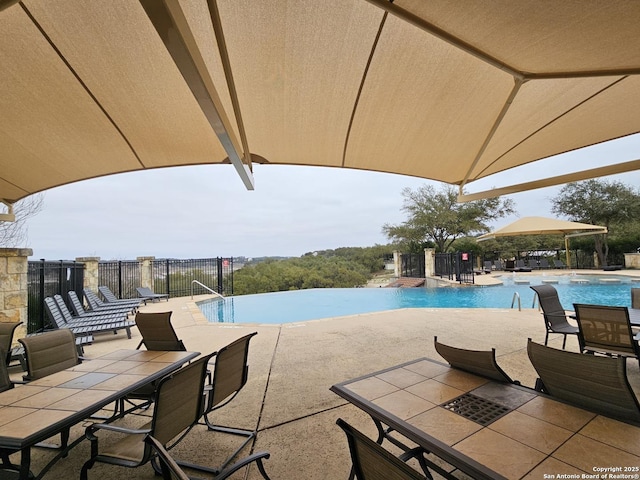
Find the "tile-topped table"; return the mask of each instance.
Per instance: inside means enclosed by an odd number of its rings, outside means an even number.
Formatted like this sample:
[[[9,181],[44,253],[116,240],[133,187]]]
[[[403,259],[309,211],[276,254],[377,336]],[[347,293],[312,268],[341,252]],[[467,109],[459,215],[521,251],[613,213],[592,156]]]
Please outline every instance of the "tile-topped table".
[[[479,480],[557,478],[558,474],[590,475],[601,475],[599,468],[620,467],[620,472],[632,475],[640,474],[640,425],[628,424],[563,403],[529,388],[496,382],[453,368],[446,364],[423,358],[331,386],[332,391],[369,414],[374,419],[391,428],[461,471]]]
[[[178,369],[185,363],[198,356],[200,352],[128,350],[119,350],[88,360],[70,368],[0,393],[0,447],[21,451],[20,478],[28,478],[30,465],[30,447],[86,419],[104,407],[131,392]],[[47,465],[36,478],[44,474],[51,465]]]

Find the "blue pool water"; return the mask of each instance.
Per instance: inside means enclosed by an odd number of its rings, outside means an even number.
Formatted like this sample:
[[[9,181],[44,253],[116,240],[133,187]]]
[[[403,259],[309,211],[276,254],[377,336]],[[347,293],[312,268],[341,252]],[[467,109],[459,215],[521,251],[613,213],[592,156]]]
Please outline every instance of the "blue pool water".
[[[238,323],[259,323],[278,324],[379,311],[418,307],[437,308],[510,308],[516,292],[519,296],[522,309],[532,308],[534,293],[528,286],[549,282],[557,289],[563,306],[568,310],[573,310],[573,303],[584,303],[625,306],[630,307],[631,287],[640,287],[640,282],[629,277],[619,277],[590,275],[573,276],[567,275],[530,277],[507,274],[501,278],[504,285],[430,288],[359,288],[315,289],[268,293],[209,300],[197,304],[210,322]],[[517,299],[514,308],[518,307]]]

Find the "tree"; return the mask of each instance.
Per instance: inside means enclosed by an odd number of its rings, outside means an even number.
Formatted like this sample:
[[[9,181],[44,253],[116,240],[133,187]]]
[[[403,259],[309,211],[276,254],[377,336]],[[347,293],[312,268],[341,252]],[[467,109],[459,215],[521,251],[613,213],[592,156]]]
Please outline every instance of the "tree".
[[[616,225],[635,222],[640,214],[640,194],[637,190],[618,181],[593,180],[566,184],[557,196],[552,199],[552,212],[567,217],[569,220],[608,227],[609,233],[615,230]],[[607,258],[609,251],[608,234],[594,235],[596,253],[601,266],[607,266]]]
[[[440,252],[447,252],[456,239],[465,236],[469,236],[490,231],[487,222],[515,213],[513,201],[509,199],[501,200],[500,197],[458,204],[456,187],[444,185],[439,192],[429,185],[425,185],[414,191],[406,187],[402,192],[404,199],[402,210],[408,214],[408,219],[400,225],[385,224],[382,229],[390,240],[403,243],[418,244],[428,241],[433,241]]]
[[[15,215],[15,221],[11,222],[4,221],[0,221],[0,247],[11,248],[24,246],[27,239],[28,232],[26,227],[26,223],[29,218],[39,213],[43,206],[43,194],[33,194],[15,203],[13,207],[13,212]]]

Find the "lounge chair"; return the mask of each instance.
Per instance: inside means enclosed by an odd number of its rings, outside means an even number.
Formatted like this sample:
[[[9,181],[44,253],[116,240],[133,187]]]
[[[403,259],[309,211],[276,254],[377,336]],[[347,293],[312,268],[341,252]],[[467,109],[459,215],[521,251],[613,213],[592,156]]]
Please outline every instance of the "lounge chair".
[[[488,273],[487,274],[491,273],[493,269],[491,261],[484,261],[483,267],[484,273]]]
[[[534,270],[540,269],[538,260],[537,260],[533,258],[529,258],[528,261],[528,266],[527,268]],[[524,261],[523,264],[524,266]]]
[[[126,320],[128,317],[128,313],[119,311],[115,312],[101,313],[103,312],[86,312],[80,316],[74,316],[69,309],[61,295],[57,294],[53,296],[55,302],[62,313],[65,321],[68,324],[102,324],[107,322],[120,321]]]
[[[95,309],[86,310],[82,302],[75,291],[69,291],[68,294],[70,305],[76,317],[89,317],[99,315],[109,315],[111,314],[122,315],[126,318],[128,314],[133,312],[132,308],[124,306],[111,306],[99,307]]]
[[[152,435],[164,447],[173,441],[173,445],[182,439],[197,422],[201,414],[203,387],[209,360],[213,353],[199,358],[175,372],[165,377],[159,382],[155,397],[155,408],[150,422],[138,428],[129,428],[109,422],[92,424],[86,428],[85,436],[91,443],[91,458],[84,463],[80,476],[81,480],[87,480],[89,469],[99,462],[133,468],[144,465],[152,459],[154,451],[145,441],[146,434]],[[121,440],[107,442],[107,446],[102,447],[99,441],[102,429],[112,435],[121,435]]]
[[[130,328],[135,325],[135,322],[127,320],[99,319],[96,318],[83,320],[69,323],[52,297],[45,297],[45,308],[51,323],[52,329],[69,329],[77,336],[89,336],[95,333],[100,333],[113,332],[115,335],[119,329],[125,329],[128,338],[131,338]]]
[[[515,266],[514,270],[518,272],[531,272],[532,268],[525,265],[524,260],[520,259],[515,261]]]
[[[105,307],[114,305],[102,301],[97,294],[88,288],[84,288],[83,291],[86,300],[92,310],[98,310]],[[129,307],[133,313],[138,308],[141,302],[136,303],[131,301],[118,302],[116,306],[123,307]]]
[[[542,257],[539,261],[539,266],[538,264],[539,269],[547,269],[551,268],[547,258]]]
[[[589,353],[601,353],[611,356],[618,356],[636,358],[640,363],[640,333],[634,335],[632,331],[627,307],[578,304],[574,304],[579,330],[578,335],[581,351]]]
[[[367,437],[340,418],[335,422],[345,433],[347,437],[353,466],[353,471],[358,480],[424,480],[432,476],[426,477],[409,466],[405,462],[415,452],[410,452],[410,456],[397,457],[386,450],[380,445]],[[433,465],[429,465],[441,474],[442,469]],[[415,454],[423,458],[421,448]],[[444,478],[452,478],[447,473]]]
[[[500,382],[511,383],[515,383],[498,365],[495,358],[495,349],[484,351],[463,349],[449,346],[438,342],[437,336],[434,336],[434,343],[436,351],[453,367]]]
[[[555,268],[560,269],[566,269],[567,267],[567,266],[562,260],[558,259],[553,259],[553,264]]]
[[[640,405],[627,379],[625,357],[615,358],[569,352],[544,346],[533,342],[529,338],[527,348],[529,357],[540,379],[536,383],[537,389],[557,398],[582,408],[627,422],[631,420],[640,423]]]
[[[578,335],[579,328],[569,323],[567,319],[567,313],[561,305],[557,291],[552,285],[542,285],[530,286],[531,289],[535,291],[538,298],[539,304],[542,309],[545,323],[546,332],[544,345],[548,345],[549,333],[559,334],[563,334],[563,342],[562,347],[564,350],[566,343],[567,335]]]
[[[104,299],[107,304],[128,304],[135,305],[136,309],[142,303],[146,304],[145,300],[138,298],[131,298],[121,299],[116,296],[107,286],[99,286],[98,289],[99,293],[103,296]]]
[[[503,271],[504,269],[504,267],[501,261],[499,260],[495,260],[493,263],[496,271]]]
[[[162,299],[166,299],[168,302],[169,296],[168,294],[158,294],[153,292],[150,288],[146,287],[137,287],[136,289],[141,298],[153,301]]]

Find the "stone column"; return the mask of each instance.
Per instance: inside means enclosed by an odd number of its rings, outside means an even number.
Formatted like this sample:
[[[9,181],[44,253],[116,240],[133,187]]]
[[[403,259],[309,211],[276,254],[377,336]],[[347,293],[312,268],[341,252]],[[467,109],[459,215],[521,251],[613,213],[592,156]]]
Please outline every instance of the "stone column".
[[[17,338],[21,338],[26,335],[28,316],[27,308],[28,302],[28,288],[27,283],[28,259],[33,253],[32,249],[24,248],[0,248],[0,321],[5,322],[24,322],[18,328],[14,335],[14,342]]]
[[[140,266],[140,275],[141,287],[145,287],[149,288],[154,292],[153,280],[152,261],[156,258],[153,256],[148,256],[144,257],[137,257],[137,261],[139,262]]]
[[[98,293],[99,281],[98,273],[100,257],[78,257],[75,262],[84,263],[84,288],[90,289],[94,292]]]
[[[395,251],[393,252],[394,258],[394,275],[396,278],[400,278],[401,274],[401,269],[402,255],[399,251]]]
[[[625,268],[632,269],[640,269],[640,253],[624,253],[625,263]]]
[[[430,277],[434,276],[435,272],[435,248],[424,248],[425,262],[425,277]]]

